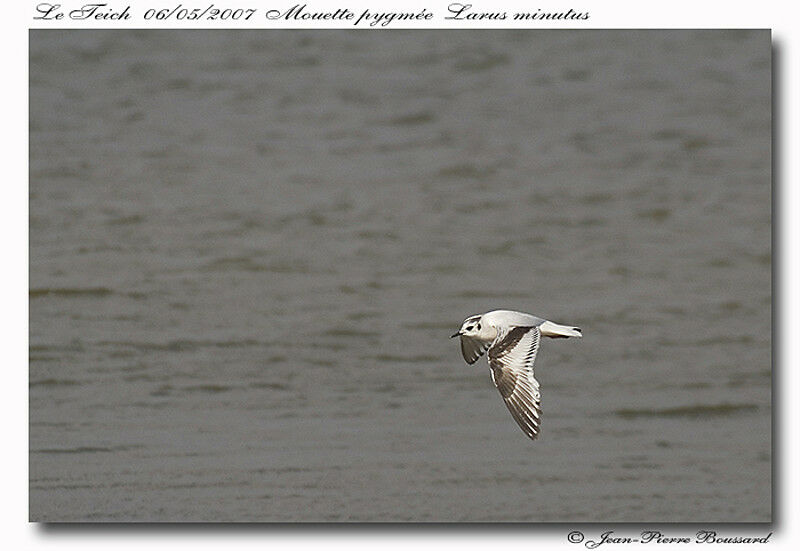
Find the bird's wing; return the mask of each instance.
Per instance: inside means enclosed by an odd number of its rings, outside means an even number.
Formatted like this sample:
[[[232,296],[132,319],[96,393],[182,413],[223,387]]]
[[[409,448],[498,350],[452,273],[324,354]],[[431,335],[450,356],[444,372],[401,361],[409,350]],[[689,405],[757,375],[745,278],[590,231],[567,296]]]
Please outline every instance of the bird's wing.
[[[465,360],[468,364],[472,364],[486,352],[492,343],[466,337],[462,335],[460,339],[462,354]]]
[[[489,350],[488,357],[493,382],[498,389],[514,419],[529,438],[534,439],[538,436],[541,415],[539,385],[534,376],[533,366],[540,342],[541,333],[538,327],[514,327],[508,331],[500,341],[496,341]]]

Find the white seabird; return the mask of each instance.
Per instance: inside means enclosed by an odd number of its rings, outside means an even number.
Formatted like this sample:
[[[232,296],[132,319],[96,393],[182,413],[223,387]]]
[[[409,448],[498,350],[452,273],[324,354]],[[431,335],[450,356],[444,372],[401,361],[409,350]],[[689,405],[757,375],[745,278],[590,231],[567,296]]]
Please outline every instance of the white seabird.
[[[528,314],[509,310],[496,310],[480,315],[469,316],[463,323],[460,330],[451,337],[460,337],[462,354],[467,364],[472,364],[488,350],[488,360],[493,382],[498,389],[514,419],[529,438],[534,439],[538,436],[541,417],[539,383],[534,377],[533,366],[539,346],[541,336],[555,338],[582,337],[581,328],[562,325]]]

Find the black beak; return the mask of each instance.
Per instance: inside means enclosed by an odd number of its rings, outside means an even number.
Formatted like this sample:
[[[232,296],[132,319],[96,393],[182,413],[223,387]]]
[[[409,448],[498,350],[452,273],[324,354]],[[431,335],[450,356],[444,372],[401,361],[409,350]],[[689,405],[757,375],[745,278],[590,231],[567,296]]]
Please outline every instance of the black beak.
[[[460,331],[454,334],[449,338],[452,338],[457,337],[461,335]]]

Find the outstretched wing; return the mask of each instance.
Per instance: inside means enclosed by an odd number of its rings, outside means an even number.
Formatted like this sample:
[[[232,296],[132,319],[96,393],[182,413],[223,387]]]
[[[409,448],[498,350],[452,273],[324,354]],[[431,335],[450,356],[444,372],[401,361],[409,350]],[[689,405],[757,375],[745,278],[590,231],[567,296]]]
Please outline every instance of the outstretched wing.
[[[488,350],[492,343],[466,337],[462,335],[460,339],[462,354],[465,360],[468,364],[472,364],[483,355],[486,350]]]
[[[489,350],[488,359],[494,384],[498,389],[514,419],[530,439],[534,439],[538,436],[541,415],[539,385],[534,376],[533,366],[540,342],[541,333],[538,327],[515,327],[508,332],[501,341],[494,344]]]

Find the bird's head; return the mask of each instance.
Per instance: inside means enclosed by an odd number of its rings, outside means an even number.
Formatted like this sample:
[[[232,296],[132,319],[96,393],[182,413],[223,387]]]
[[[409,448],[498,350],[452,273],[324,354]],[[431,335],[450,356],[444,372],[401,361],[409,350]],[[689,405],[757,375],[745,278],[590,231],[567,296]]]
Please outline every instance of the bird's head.
[[[487,324],[482,323],[482,315],[476,315],[467,318],[463,323],[459,331],[450,337],[452,338],[462,336],[475,339],[486,340],[494,337],[490,337],[490,333],[492,332],[492,328],[487,326]]]

